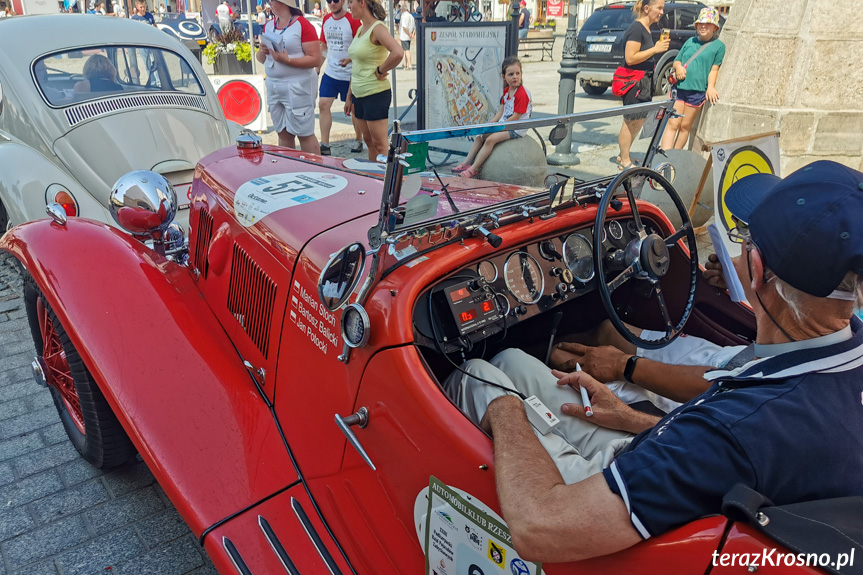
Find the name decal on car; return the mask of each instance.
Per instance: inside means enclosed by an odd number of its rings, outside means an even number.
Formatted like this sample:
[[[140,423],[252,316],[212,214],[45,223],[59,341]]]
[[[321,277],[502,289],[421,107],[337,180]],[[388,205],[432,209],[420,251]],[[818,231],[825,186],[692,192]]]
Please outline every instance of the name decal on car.
[[[252,226],[264,217],[277,211],[310,203],[330,196],[344,189],[347,185],[347,179],[340,175],[316,172],[296,172],[260,177],[242,184],[237,190],[234,197],[234,210],[238,221],[245,227]]]
[[[326,355],[331,347],[338,349],[339,334],[335,315],[327,310],[317,301],[315,296],[307,290],[298,281],[294,280],[290,296],[289,315],[290,321],[294,323],[301,332],[306,335],[316,348]]]

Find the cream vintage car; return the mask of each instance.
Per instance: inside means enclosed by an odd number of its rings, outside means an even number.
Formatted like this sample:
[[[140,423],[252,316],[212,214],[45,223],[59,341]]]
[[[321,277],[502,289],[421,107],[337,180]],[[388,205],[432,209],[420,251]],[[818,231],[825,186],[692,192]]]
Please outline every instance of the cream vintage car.
[[[43,218],[47,203],[59,202],[69,215],[86,217],[115,225],[106,205],[114,183],[130,170],[147,169],[164,175],[178,190],[179,221],[184,228],[188,225],[188,195],[196,164],[202,157],[233,142],[241,128],[225,118],[215,92],[199,62],[181,44],[158,29],[127,19],[61,14],[0,19],[0,233],[18,223]]]

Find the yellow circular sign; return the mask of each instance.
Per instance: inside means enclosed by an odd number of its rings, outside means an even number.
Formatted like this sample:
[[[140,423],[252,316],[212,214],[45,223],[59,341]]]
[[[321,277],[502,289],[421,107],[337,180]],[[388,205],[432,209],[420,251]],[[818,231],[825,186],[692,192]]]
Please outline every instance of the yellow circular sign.
[[[749,175],[758,173],[767,174],[775,174],[772,163],[765,153],[755,146],[745,146],[732,151],[728,159],[721,176],[717,193],[718,206],[721,206],[722,223],[727,231],[736,225],[731,221],[731,214],[725,203],[725,195],[730,186],[735,182]]]

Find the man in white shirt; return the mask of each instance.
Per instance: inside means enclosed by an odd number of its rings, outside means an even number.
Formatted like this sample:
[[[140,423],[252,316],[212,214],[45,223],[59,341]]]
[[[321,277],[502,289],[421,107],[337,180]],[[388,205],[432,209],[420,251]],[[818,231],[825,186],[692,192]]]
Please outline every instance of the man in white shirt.
[[[346,9],[346,0],[327,1],[330,12],[322,20],[320,39],[326,64],[319,88],[319,113],[321,136],[320,146],[322,155],[331,155],[329,140],[332,124],[331,107],[337,96],[346,102],[351,76],[351,65],[348,59],[347,51],[361,24],[359,20],[354,19]],[[349,151],[360,154],[363,150],[362,138],[353,116],[356,145]]]
[[[232,18],[231,20],[232,12],[226,0],[217,6],[216,12],[219,22],[220,28],[223,34],[229,32],[233,27]]]
[[[410,50],[411,42],[415,35],[416,28],[414,19],[408,8],[404,5],[400,5],[401,9],[401,17],[399,23],[399,37],[404,53],[403,69],[408,70],[412,70],[411,54]]]

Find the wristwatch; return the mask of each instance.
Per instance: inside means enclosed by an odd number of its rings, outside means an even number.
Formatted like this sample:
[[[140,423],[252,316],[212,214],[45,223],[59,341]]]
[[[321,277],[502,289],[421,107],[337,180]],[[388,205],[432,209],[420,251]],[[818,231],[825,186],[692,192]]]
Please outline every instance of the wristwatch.
[[[637,362],[640,358],[640,356],[634,355],[629,357],[626,363],[624,371],[624,378],[627,382],[631,383],[635,383],[632,378],[633,376],[635,367]]]
[[[376,66],[376,70],[378,75],[382,76],[383,74],[383,72],[381,71],[379,66]]]

